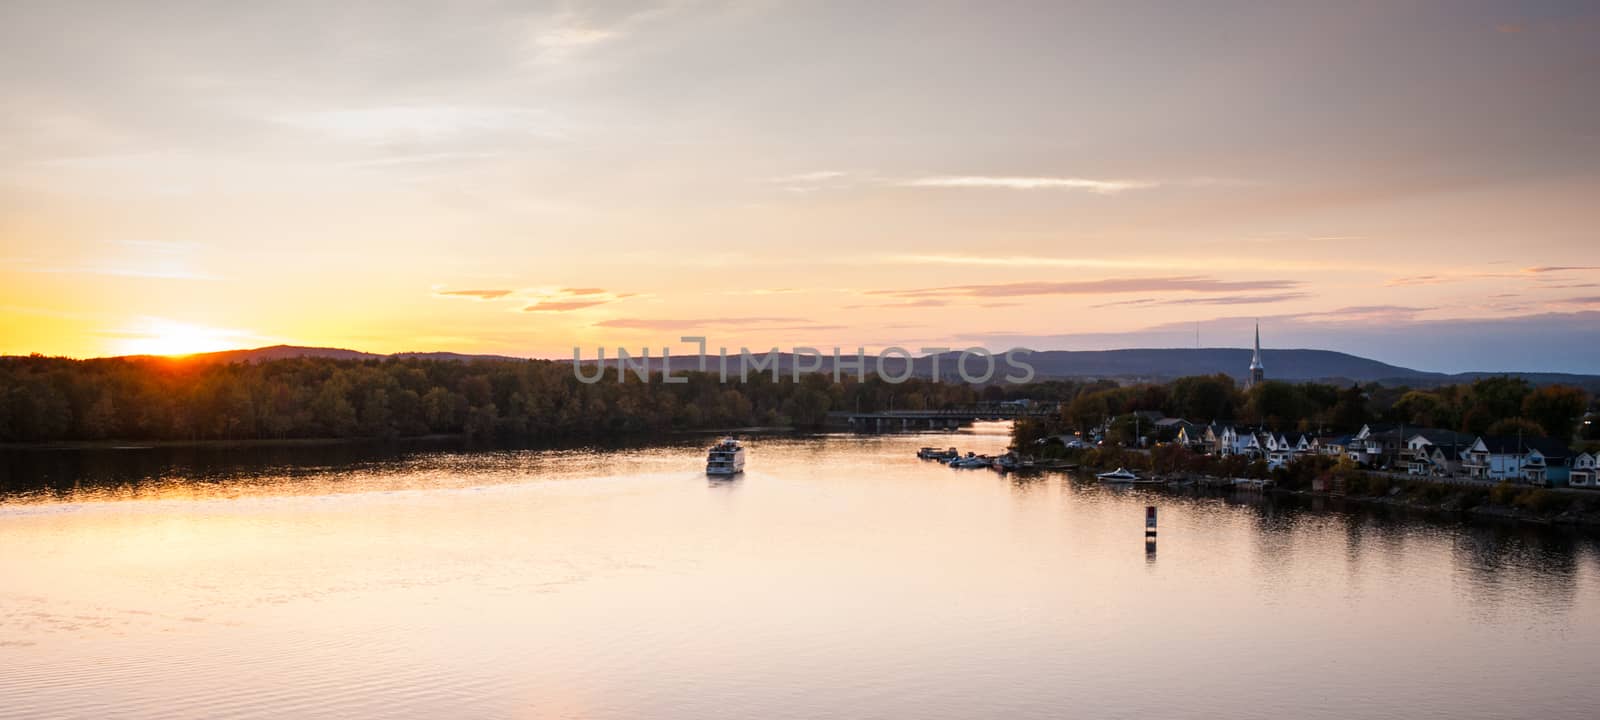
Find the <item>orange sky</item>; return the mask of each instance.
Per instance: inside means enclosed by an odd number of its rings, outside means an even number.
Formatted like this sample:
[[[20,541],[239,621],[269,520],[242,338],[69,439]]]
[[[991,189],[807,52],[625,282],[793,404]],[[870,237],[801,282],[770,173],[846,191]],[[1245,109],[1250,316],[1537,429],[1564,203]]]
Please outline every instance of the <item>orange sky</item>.
[[[1006,13],[960,4],[856,7],[767,2],[585,5],[447,11],[382,2],[332,14],[315,5],[219,10],[107,3],[96,11],[17,2],[1,9],[0,223],[0,353],[105,354],[194,351],[285,343],[390,351],[438,350],[563,357],[579,346],[659,345],[702,334],[714,345],[1109,347],[1194,344],[1241,346],[1259,316],[1267,345],[1329,347],[1428,369],[1548,369],[1600,372],[1598,209],[1600,20],[1580,3],[1295,9],[1242,4],[1232,13],[1174,8],[1158,16],[1113,3],[1008,7]],[[1520,355],[1480,339],[1513,330]]]

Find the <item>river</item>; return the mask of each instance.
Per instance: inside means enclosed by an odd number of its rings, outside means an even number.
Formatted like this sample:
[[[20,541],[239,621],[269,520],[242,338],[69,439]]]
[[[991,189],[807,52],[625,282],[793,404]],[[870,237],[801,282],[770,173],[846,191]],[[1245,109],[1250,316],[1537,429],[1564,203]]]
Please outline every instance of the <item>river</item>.
[[[0,484],[0,718],[1065,718],[1590,718],[1600,704],[1600,550],[1594,541],[1563,532],[1312,509],[1292,501],[1182,496],[1111,488],[1061,474],[1003,476],[987,470],[954,470],[913,457],[920,444],[993,452],[1006,444],[1005,426],[982,425],[958,433],[750,437],[747,473],[728,482],[704,476],[702,439],[595,450],[512,451],[299,449],[185,452],[142,450],[6,454]],[[1159,506],[1159,544],[1144,543],[1144,506]]]

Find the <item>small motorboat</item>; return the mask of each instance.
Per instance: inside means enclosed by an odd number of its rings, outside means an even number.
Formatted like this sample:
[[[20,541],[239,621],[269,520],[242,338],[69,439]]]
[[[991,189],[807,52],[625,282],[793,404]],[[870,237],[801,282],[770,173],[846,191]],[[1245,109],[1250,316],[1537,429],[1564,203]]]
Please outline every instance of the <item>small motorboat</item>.
[[[1100,480],[1106,482],[1114,482],[1131,483],[1136,482],[1140,479],[1137,474],[1122,467],[1120,467],[1113,471],[1100,473],[1095,476]]]
[[[992,459],[986,456],[982,456],[969,452],[967,456],[953,459],[947,464],[953,468],[981,468],[988,467],[993,463]]]
[[[993,463],[993,467],[1003,472],[1017,470],[1022,468],[1026,465],[1019,457],[1012,453],[1006,453],[994,459]]]
[[[947,461],[959,457],[959,453],[957,449],[953,447],[944,450],[940,450],[932,447],[924,447],[918,450],[917,455],[920,459],[927,459]]]

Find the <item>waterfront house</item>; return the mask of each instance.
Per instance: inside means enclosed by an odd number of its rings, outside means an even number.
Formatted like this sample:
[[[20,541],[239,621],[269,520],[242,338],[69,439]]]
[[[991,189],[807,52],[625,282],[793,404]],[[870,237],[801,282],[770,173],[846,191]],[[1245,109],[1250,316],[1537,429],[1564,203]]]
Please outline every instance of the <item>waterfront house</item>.
[[[1353,459],[1360,464],[1377,468],[1394,468],[1404,464],[1405,446],[1406,437],[1404,431],[1397,429],[1388,429],[1383,431],[1369,432],[1356,444],[1351,448]]]
[[[1215,439],[1213,434],[1208,440],[1208,435],[1212,429],[1189,424],[1179,429],[1176,438],[1176,442],[1192,450],[1203,452],[1214,450]]]
[[[1346,457],[1349,445],[1352,441],[1352,436],[1346,435],[1328,435],[1319,437],[1314,440],[1314,446],[1318,452],[1324,455],[1336,458]]]
[[[1478,439],[1474,435],[1447,430],[1426,428],[1408,432],[1404,460],[1409,474],[1439,477],[1455,476],[1461,469],[1461,455]]]
[[[1287,464],[1293,456],[1294,447],[1283,434],[1264,433],[1260,434],[1260,443],[1270,467],[1277,467]]]
[[[1163,417],[1154,422],[1158,439],[1165,441],[1174,441],[1187,429],[1198,429],[1197,425],[1181,418]]]
[[[1476,439],[1462,456],[1462,468],[1469,477],[1488,480],[1498,480],[1543,486],[1567,483],[1572,453],[1563,442],[1552,438],[1505,436],[1484,436]]]
[[[1597,477],[1597,465],[1600,461],[1594,453],[1584,452],[1579,454],[1571,460],[1568,476],[1568,485],[1572,487],[1587,488],[1600,488],[1600,477]]]

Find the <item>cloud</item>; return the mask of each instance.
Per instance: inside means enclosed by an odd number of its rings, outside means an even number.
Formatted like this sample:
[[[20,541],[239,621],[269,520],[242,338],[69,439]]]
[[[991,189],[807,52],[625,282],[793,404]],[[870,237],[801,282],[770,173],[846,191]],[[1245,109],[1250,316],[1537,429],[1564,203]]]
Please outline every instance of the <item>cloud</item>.
[[[845,306],[846,309],[891,308],[913,308],[942,307],[948,305],[949,300],[934,298],[922,298],[899,302],[876,304],[858,304]]]
[[[1230,305],[1263,304],[1283,302],[1310,297],[1310,293],[1298,292],[1284,293],[1257,295],[1237,295],[1167,299],[1141,299],[1104,303],[1091,306],[1095,308],[1119,306],[1196,305]]]
[[[607,304],[609,300],[542,300],[534,304],[522,308],[522,312],[567,312]]]
[[[1070,177],[967,176],[930,176],[903,181],[897,184],[904,187],[933,188],[978,188],[1028,190],[1051,189],[1085,190],[1096,194],[1113,194],[1127,190],[1157,187],[1158,183],[1127,180],[1104,180]]]
[[[1449,282],[1460,278],[1447,278],[1437,275],[1416,275],[1390,279],[1384,284],[1387,286],[1402,286],[1431,285]]]
[[[814,183],[842,178],[848,175],[846,171],[828,170],[822,170],[767,178],[770,183],[783,184]]]
[[[434,293],[438,296],[445,297],[458,297],[469,298],[479,300],[491,300],[503,298],[510,295],[513,291],[502,289],[474,289],[472,290],[442,291]]]
[[[1396,323],[1406,323],[1414,321],[1419,313],[1437,309],[1432,307],[1392,305],[1368,305],[1366,306],[1348,306],[1332,310],[1301,313],[1279,317],[1316,322],[1339,322],[1359,324],[1365,324],[1377,322]]]
[[[632,318],[612,319],[595,323],[594,327],[614,329],[663,331],[670,330],[687,330],[712,327],[729,327],[745,329],[778,330],[809,330],[836,329],[842,326],[817,324],[804,318],[790,317],[744,317],[739,318],[691,319],[658,319]]]
[[[378,144],[408,141],[435,141],[470,135],[517,132],[552,137],[560,135],[550,114],[538,109],[519,107],[448,105],[399,105],[393,106],[315,110],[284,114],[276,119],[282,124],[343,139]]]
[[[563,26],[550,28],[536,33],[532,40],[533,44],[539,48],[561,52],[566,52],[605,41],[618,36],[617,31],[581,26]]]
[[[80,274],[135,278],[177,280],[216,280],[217,276],[194,267],[190,256],[201,246],[194,243],[135,240],[121,240],[105,244],[117,248],[95,253],[105,259],[94,262],[59,265],[46,265],[27,258],[2,258],[8,266],[22,272],[52,274]]]
[[[949,286],[903,290],[872,290],[865,294],[912,298],[935,297],[1008,297],[1050,295],[1085,295],[1139,292],[1182,292],[1215,293],[1250,291],[1291,290],[1302,286],[1302,282],[1285,280],[1225,281],[1206,276],[1171,276],[1169,277],[1115,278],[1087,281],[1045,282],[1039,281],[1002,284]]]
[[[538,288],[521,290],[491,289],[435,290],[434,296],[446,298],[464,298],[481,301],[492,301],[510,298],[530,301],[520,311],[525,312],[568,312],[610,303],[638,296],[634,293],[619,293],[593,287],[564,287],[560,288]]]
[[[529,298],[535,302],[522,308],[522,312],[564,312],[580,310],[638,296],[634,293],[615,293],[601,288],[579,287],[529,292]]]
[[[1600,270],[1600,266],[1538,266],[1534,267],[1523,268],[1522,272],[1536,274],[1576,271],[1583,271]]]

